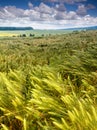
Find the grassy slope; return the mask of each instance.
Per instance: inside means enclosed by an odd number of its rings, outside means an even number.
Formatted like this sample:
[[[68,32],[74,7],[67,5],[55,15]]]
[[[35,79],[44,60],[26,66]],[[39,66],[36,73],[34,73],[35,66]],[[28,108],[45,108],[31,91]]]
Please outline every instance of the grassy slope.
[[[0,90],[0,129],[5,130],[40,130],[97,130],[97,31],[86,31],[88,32],[72,33],[73,34],[58,35],[40,38],[11,38],[1,39],[0,44]]]

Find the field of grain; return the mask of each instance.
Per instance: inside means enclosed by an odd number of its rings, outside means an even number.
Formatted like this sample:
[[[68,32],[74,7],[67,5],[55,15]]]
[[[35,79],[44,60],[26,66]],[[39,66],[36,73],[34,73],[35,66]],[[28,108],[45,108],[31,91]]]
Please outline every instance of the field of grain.
[[[18,36],[18,34],[16,33],[4,32],[0,32],[0,37],[7,37]]]
[[[85,31],[75,32],[58,35],[47,35],[43,37],[4,37],[0,39],[0,130],[97,130],[97,30],[93,31]]]

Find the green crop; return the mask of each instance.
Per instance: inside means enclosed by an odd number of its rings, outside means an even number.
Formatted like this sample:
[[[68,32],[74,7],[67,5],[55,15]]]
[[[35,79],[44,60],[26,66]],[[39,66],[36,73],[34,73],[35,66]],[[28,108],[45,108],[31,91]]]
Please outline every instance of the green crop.
[[[97,37],[96,35],[97,31],[83,31],[75,33],[75,32],[68,34],[49,36],[45,36],[41,38],[37,37],[33,38],[29,37],[23,38],[21,37],[17,38],[17,37],[1,39],[0,42],[0,130],[97,130]]]

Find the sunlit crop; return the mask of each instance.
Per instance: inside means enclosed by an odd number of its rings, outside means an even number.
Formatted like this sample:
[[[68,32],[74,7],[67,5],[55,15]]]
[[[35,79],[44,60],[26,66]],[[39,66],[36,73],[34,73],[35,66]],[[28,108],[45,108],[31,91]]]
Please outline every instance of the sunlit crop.
[[[80,32],[69,34],[51,36],[47,36],[39,38],[34,38],[28,37],[24,38],[20,37],[6,38],[0,40],[0,130],[97,130],[97,40],[96,31],[88,31],[84,32]]]

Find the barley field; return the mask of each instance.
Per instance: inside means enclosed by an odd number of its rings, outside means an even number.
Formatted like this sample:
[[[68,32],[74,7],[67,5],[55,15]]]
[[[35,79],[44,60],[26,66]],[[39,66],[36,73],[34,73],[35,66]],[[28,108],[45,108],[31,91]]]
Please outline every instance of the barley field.
[[[97,130],[97,30],[93,31],[76,31],[69,33],[58,35],[49,35],[33,37],[4,37],[0,38],[0,130]]]

